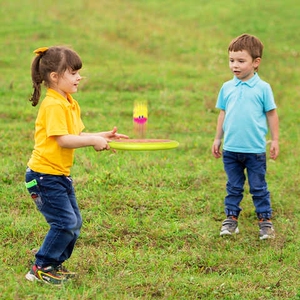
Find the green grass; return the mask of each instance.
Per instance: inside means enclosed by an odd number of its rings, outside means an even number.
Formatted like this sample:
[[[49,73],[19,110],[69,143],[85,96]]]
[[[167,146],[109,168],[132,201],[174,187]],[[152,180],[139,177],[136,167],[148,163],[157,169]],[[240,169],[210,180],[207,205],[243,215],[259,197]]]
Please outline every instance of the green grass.
[[[299,86],[300,76],[298,70],[300,47],[296,36],[300,25],[299,15],[300,3],[290,0],[261,1],[147,0],[36,1],[24,0],[21,5],[15,1],[3,2],[0,7],[0,100],[0,227],[0,299],[292,299],[300,299],[299,282],[299,218],[300,177],[298,150],[300,146],[299,113]],[[30,66],[34,48],[59,44],[71,45],[80,55],[85,63],[81,74],[86,77],[75,97],[81,105],[83,120],[88,131],[105,131],[117,124],[119,131],[134,137],[132,122],[133,103],[137,99],[147,99],[149,106],[149,121],[147,137],[176,139],[181,143],[177,150],[150,152],[110,152],[96,153],[92,148],[78,149],[72,173],[84,222],[81,235],[67,267],[81,274],[78,278],[60,289],[26,281],[24,277],[33,258],[32,250],[40,246],[48,227],[28,196],[23,183],[25,170],[33,145],[34,123],[37,111],[27,100],[31,92]],[[268,182],[272,197],[277,238],[270,241],[258,241],[258,231],[251,196],[246,190],[240,222],[241,234],[232,239],[219,238],[220,224],[224,218],[223,207],[226,180],[221,160],[215,160],[210,153],[218,112],[215,108],[217,94],[222,83],[231,78],[226,50],[230,39],[244,32],[259,36],[266,46],[259,74],[272,85],[277,104],[281,131],[281,154],[276,162],[268,161]]]

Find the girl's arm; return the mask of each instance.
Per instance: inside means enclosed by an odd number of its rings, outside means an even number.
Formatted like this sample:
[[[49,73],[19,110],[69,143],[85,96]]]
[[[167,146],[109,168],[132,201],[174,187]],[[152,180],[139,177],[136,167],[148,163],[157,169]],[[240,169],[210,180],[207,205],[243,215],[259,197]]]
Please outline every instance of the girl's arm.
[[[224,132],[223,131],[223,124],[225,116],[225,111],[223,110],[221,110],[218,117],[217,125],[216,134],[212,147],[212,153],[215,158],[220,158],[221,156],[221,154],[220,149]]]
[[[70,135],[55,136],[55,138],[60,147],[65,148],[72,148],[72,149],[90,146],[93,146],[96,151],[106,150],[110,149],[109,144],[108,146],[108,141],[112,139],[128,138],[129,137],[123,134],[117,134],[117,128],[115,127],[114,126],[113,130],[105,132],[93,133],[82,133],[79,135],[74,135],[68,134]]]
[[[277,113],[278,112],[274,109],[270,111],[269,111],[266,113],[267,119],[269,126],[271,134],[271,139],[270,154],[270,158],[275,160],[278,157],[279,153],[279,119]]]
[[[56,140],[60,147],[73,149],[90,146],[93,146],[96,151],[108,150],[110,148],[108,144],[106,139],[100,136],[88,135],[77,135],[67,134],[69,135],[53,136]]]
[[[85,133],[83,132],[79,135],[84,136],[100,136],[106,139],[119,139],[123,138],[127,139],[129,137],[123,134],[118,134],[117,131],[117,127],[115,127],[110,131],[105,132],[91,133]]]

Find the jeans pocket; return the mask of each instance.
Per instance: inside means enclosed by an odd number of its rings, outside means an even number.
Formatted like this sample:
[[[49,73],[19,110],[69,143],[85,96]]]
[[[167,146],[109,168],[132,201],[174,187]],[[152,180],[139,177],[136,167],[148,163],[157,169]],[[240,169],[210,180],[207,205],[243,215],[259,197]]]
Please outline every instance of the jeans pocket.
[[[256,157],[257,161],[266,161],[266,153],[259,153],[261,154],[256,154]]]

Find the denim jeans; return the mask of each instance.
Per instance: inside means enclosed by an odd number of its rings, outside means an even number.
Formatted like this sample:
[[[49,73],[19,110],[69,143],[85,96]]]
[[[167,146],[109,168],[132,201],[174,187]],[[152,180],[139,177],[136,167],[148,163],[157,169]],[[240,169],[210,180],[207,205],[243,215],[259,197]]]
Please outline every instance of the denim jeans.
[[[223,150],[223,158],[224,168],[227,175],[227,182],[226,187],[227,195],[224,202],[226,215],[232,215],[238,217],[241,210],[240,203],[242,201],[246,176],[245,175],[245,168],[247,171],[247,176],[251,194],[258,218],[264,218],[268,219],[271,218],[272,211],[271,206],[270,195],[265,178],[266,172],[266,154],[264,153],[259,154],[245,153],[237,153]]]
[[[32,186],[27,188],[38,209],[43,215],[50,226],[50,228],[39,250],[36,254],[36,263],[38,266],[45,267],[50,265],[55,267],[61,264],[71,256],[82,225],[82,218],[77,203],[71,177],[45,174],[35,172],[27,168],[25,177],[26,183],[32,182]]]

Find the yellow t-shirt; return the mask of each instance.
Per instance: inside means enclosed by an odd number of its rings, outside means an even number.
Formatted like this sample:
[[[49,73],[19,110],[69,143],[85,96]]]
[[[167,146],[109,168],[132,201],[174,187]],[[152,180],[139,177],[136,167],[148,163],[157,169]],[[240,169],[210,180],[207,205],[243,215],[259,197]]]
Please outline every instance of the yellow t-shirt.
[[[59,146],[54,137],[60,135],[66,135],[70,134],[75,135],[79,135],[85,127],[80,116],[80,108],[77,101],[73,99],[69,93],[67,96],[68,100],[52,89],[48,89],[45,97],[40,106],[37,118],[35,124],[35,146],[28,164],[29,168],[36,172],[54,175],[61,175],[70,176],[70,169],[73,164],[74,156],[74,149],[63,148]]]

